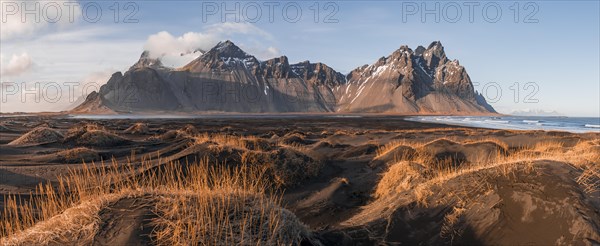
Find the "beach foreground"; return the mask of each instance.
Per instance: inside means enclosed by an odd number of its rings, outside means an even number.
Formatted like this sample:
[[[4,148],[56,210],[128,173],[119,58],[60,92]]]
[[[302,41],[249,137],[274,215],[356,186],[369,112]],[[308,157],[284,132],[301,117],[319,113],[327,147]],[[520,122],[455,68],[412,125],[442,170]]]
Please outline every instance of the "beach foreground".
[[[204,118],[198,119],[78,119],[56,116],[4,117],[0,124],[0,190],[1,196],[0,245],[53,245],[57,244],[100,245],[258,245],[300,244],[305,245],[378,245],[383,244],[428,245],[472,244],[481,245],[594,245],[600,243],[600,133],[494,130],[405,121],[402,117],[384,116],[338,117],[318,116]]]

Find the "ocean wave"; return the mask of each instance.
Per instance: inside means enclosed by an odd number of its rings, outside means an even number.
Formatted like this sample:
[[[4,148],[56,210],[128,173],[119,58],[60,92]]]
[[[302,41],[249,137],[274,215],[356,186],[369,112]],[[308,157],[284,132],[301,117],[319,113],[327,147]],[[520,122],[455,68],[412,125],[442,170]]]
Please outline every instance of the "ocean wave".
[[[543,122],[545,123],[535,123],[535,125],[540,126],[547,126],[560,127],[565,125],[561,123],[547,123]]]
[[[497,120],[485,120],[485,122],[494,123],[506,124],[510,122],[509,121]]]
[[[446,124],[461,126],[468,126],[485,128],[498,129],[525,130],[541,130],[550,131],[555,130],[560,131],[579,132],[596,132],[600,130],[600,124],[597,123],[597,119],[587,120],[589,119],[569,118],[563,118],[549,117],[541,119],[534,118],[506,117],[479,117],[469,116],[465,117],[425,116],[418,116],[411,119],[426,122],[442,122]]]

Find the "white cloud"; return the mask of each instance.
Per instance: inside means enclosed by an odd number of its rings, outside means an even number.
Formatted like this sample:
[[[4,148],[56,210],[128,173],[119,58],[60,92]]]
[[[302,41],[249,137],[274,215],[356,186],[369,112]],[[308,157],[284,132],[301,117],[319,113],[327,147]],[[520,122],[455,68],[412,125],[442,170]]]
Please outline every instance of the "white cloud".
[[[1,112],[24,112],[57,111],[65,109],[72,105],[73,98],[69,98],[69,89],[63,86],[69,83],[78,83],[74,91],[74,98],[96,89],[107,81],[112,72],[129,68],[136,60],[142,51],[141,47],[145,41],[145,37],[127,37],[128,29],[122,27],[96,26],[89,25],[83,28],[64,30],[54,33],[46,33],[29,39],[1,41],[0,52],[3,56],[2,63],[2,81],[13,81],[19,85],[19,89],[32,89],[34,83],[40,82],[42,86],[49,83],[57,83],[62,86],[62,97],[57,101],[42,100],[38,102],[34,101],[32,95],[23,100],[19,91],[16,95],[8,96],[2,104]],[[24,73],[4,79],[4,71],[9,65],[13,53],[22,58],[20,51],[25,51],[33,62],[33,67]],[[94,81],[97,86],[84,87]],[[106,38],[112,36],[120,38],[117,40]]]
[[[16,1],[0,0],[1,11],[0,30],[0,40],[6,40],[27,37],[32,35],[39,31],[47,28],[51,26],[60,27],[74,23],[81,15],[81,11],[80,6],[71,0],[35,1]],[[23,9],[31,10],[35,10],[38,14],[24,14]]]
[[[6,64],[4,60],[4,55],[0,55],[0,64],[2,65],[0,68],[0,74],[3,76],[17,76],[27,72],[33,67],[33,61],[27,53],[23,53],[20,55],[12,55],[11,59]]]
[[[150,35],[143,49],[150,52],[150,56],[154,58],[169,55],[176,55],[187,54],[197,49],[201,49],[206,50],[219,41],[217,35],[189,32],[179,37],[175,37],[166,31],[163,31],[156,34]]]
[[[235,42],[235,35],[242,35],[245,40],[254,40],[250,46],[244,43],[237,43],[241,48],[250,53],[255,55],[261,59],[273,57],[279,55],[279,50],[273,46],[265,47],[262,44],[272,42],[273,36],[265,31],[250,23],[241,23],[225,22],[206,26],[202,32],[188,32],[178,37],[174,36],[167,31],[163,31],[149,36],[143,50],[150,51],[150,57],[155,58],[160,58],[164,65],[176,67],[182,66],[199,56],[199,53],[192,53],[198,49],[206,51],[213,47],[220,41],[227,39],[231,39]]]

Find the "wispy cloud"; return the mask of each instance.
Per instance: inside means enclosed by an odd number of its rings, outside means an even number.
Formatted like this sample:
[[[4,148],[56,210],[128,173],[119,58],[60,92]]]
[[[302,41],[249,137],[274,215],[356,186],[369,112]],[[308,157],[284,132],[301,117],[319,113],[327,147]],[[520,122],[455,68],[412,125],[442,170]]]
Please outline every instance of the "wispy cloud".
[[[0,49],[2,57],[2,81],[17,83],[21,89],[32,89],[35,83],[41,82],[42,87],[48,83],[56,83],[60,84],[76,82],[75,98],[90,92],[105,83],[114,72],[124,70],[134,63],[144,49],[153,51],[156,56],[161,56],[164,64],[171,66],[182,66],[197,57],[200,53],[192,53],[197,49],[208,50],[224,39],[231,39],[243,49],[260,58],[279,56],[279,49],[274,46],[273,35],[251,24],[245,23],[220,23],[206,26],[198,32],[187,32],[180,36],[176,36],[164,31],[150,35],[145,41],[143,37],[132,37],[126,26],[90,25],[79,23],[78,28],[64,28],[57,32],[47,32],[42,29],[25,39],[3,40]],[[71,106],[73,98],[67,97],[68,88],[63,88],[64,95],[60,100],[50,103],[43,101],[38,103],[30,97],[25,100],[19,96],[20,92],[8,98],[1,110],[5,112],[24,111],[53,111],[65,109]],[[26,87],[21,88],[23,82]]]
[[[13,54],[7,64],[3,54],[0,55],[0,61],[3,65],[0,69],[0,74],[6,77],[13,76],[17,76],[27,72],[33,68],[33,62],[30,56],[26,52],[19,55]]]
[[[38,32],[51,27],[63,27],[66,25],[74,24],[81,16],[81,10],[79,5],[75,2],[71,0],[35,1],[16,1],[0,0],[2,21],[0,21],[0,40],[4,41],[13,39],[26,38],[34,35]],[[36,14],[24,14],[23,9],[34,10],[38,10]]]

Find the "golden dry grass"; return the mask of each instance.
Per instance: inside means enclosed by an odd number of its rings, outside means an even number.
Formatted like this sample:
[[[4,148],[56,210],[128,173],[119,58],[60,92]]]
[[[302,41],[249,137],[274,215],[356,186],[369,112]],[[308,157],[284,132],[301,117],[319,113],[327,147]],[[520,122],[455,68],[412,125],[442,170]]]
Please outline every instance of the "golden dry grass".
[[[202,133],[194,136],[195,142],[194,144],[202,144],[207,142],[211,142],[216,143],[221,146],[231,147],[245,150],[264,151],[270,150],[270,144],[265,141],[265,140],[255,136],[237,136],[225,134],[216,134]]]
[[[468,210],[481,208],[480,201],[474,200],[473,194],[486,194],[495,189],[494,177],[504,177],[509,180],[526,176],[542,174],[537,168],[547,164],[554,165],[569,165],[568,169],[574,172],[580,191],[585,192],[584,196],[596,197],[600,187],[600,140],[582,141],[575,145],[566,145],[559,143],[557,138],[538,141],[539,142],[519,148],[511,148],[507,154],[500,153],[490,161],[473,163],[468,165],[463,165],[453,169],[437,169],[433,166],[425,165],[426,158],[421,160],[420,153],[409,160],[398,160],[390,165],[388,171],[384,172],[373,194],[376,199],[358,215],[343,224],[350,226],[359,225],[378,217],[382,213],[389,217],[388,211],[396,211],[392,208],[405,207],[411,209],[416,209],[416,215],[423,208],[446,206],[453,209],[444,212],[444,219],[440,229],[440,237],[452,241],[463,233],[465,228],[463,217]],[[417,169],[411,167],[424,167],[426,170]],[[410,163],[416,163],[421,165],[406,165]],[[447,192],[440,196],[440,191]],[[401,145],[412,145],[405,142]],[[421,208],[413,208],[414,204]],[[474,142],[463,142],[469,144]]]
[[[196,144],[200,144],[208,142],[212,142],[217,143],[220,145],[225,146],[236,147],[242,149],[246,149],[246,146],[242,138],[238,136],[234,136],[225,134],[218,134],[200,133],[202,134],[195,135],[194,139]]]
[[[277,201],[253,194],[243,193],[224,193],[220,191],[212,191],[199,196],[195,193],[160,196],[156,204],[156,210],[159,217],[154,222],[157,226],[155,230],[156,243],[160,245],[188,245],[196,242],[206,245],[283,245],[300,242],[308,233],[305,227],[301,225],[292,213],[281,208]]]
[[[422,170],[419,169],[420,164],[412,162],[406,161],[402,161],[390,166],[389,170],[385,173],[379,182],[375,190],[375,197],[381,197],[387,195],[391,193],[401,192],[409,189],[413,187],[421,181],[417,180],[423,178]]]
[[[415,148],[416,146],[420,147],[421,145],[414,142],[412,142],[402,139],[404,140],[399,140],[391,141],[381,146],[376,150],[376,154],[375,158],[381,157],[382,156],[388,153],[396,148],[400,146],[407,146]]]
[[[565,147],[561,142],[552,140],[538,142],[532,146],[520,148],[508,154],[504,154],[500,151],[487,162],[472,163],[468,165],[453,166],[444,163],[444,160],[431,162],[431,157],[419,150],[418,154],[407,159],[397,159],[383,175],[373,195],[379,198],[405,191],[412,192],[417,203],[427,207],[426,199],[430,193],[430,186],[440,185],[449,180],[463,175],[483,170],[495,170],[499,175],[509,176],[519,168],[528,172],[533,170],[533,161],[550,160],[571,165],[579,170],[581,174],[576,181],[581,185],[586,192],[594,192],[600,190],[600,145],[595,140],[582,142],[572,147]],[[413,144],[405,141],[392,143],[388,146],[382,147],[380,153],[386,153],[399,145],[421,147],[422,143]],[[486,139],[464,142],[470,144],[493,141],[502,147],[502,142]],[[427,170],[414,169],[415,167],[423,167]]]
[[[440,236],[447,238],[452,242],[456,236],[457,237],[463,234],[462,228],[457,225],[461,222],[461,219],[466,209],[458,206],[454,206],[451,212],[444,216],[444,221],[442,227],[440,231]]]
[[[210,165],[205,161],[197,164],[185,165],[170,163],[158,168],[150,166],[150,162],[144,162],[140,165],[129,164],[121,166],[114,162],[110,165],[85,165],[79,169],[72,169],[68,175],[60,177],[57,185],[40,184],[33,199],[24,203],[17,202],[18,198],[14,196],[6,197],[4,210],[0,220],[0,245],[43,245],[52,242],[56,243],[85,245],[90,243],[98,232],[100,223],[98,214],[101,209],[120,199],[127,197],[137,197],[149,195],[154,198],[155,207],[154,212],[159,218],[152,222],[156,225],[152,235],[160,245],[189,245],[193,244],[214,245],[247,245],[259,242],[266,244],[293,244],[309,236],[309,232],[289,211],[282,209],[280,199],[273,186],[265,176],[265,168],[260,165],[241,165],[233,168],[220,165]]]
[[[542,141],[531,147],[525,147],[509,155],[500,155],[496,157],[494,162],[486,163],[481,163],[457,170],[445,173],[438,174],[432,181],[441,182],[455,177],[465,173],[470,173],[485,169],[496,169],[505,176],[515,170],[515,166],[530,165],[533,161],[544,160],[551,160],[570,164],[584,171],[588,169],[592,168],[593,163],[598,163],[599,159],[593,159],[597,154],[593,152],[582,151],[575,148],[559,148],[562,144],[552,141]]]
[[[296,185],[303,180],[318,175],[323,167],[323,163],[320,156],[308,147],[294,143],[290,143],[286,144],[280,141],[273,143],[261,138],[253,136],[238,136],[218,133],[216,134],[201,133],[194,137],[195,141],[190,144],[190,146],[208,144],[209,152],[215,152],[210,156],[228,157],[230,161],[246,163],[253,163],[257,162],[266,163],[270,177],[275,184],[288,187]],[[216,160],[220,162],[227,162],[227,160]]]

